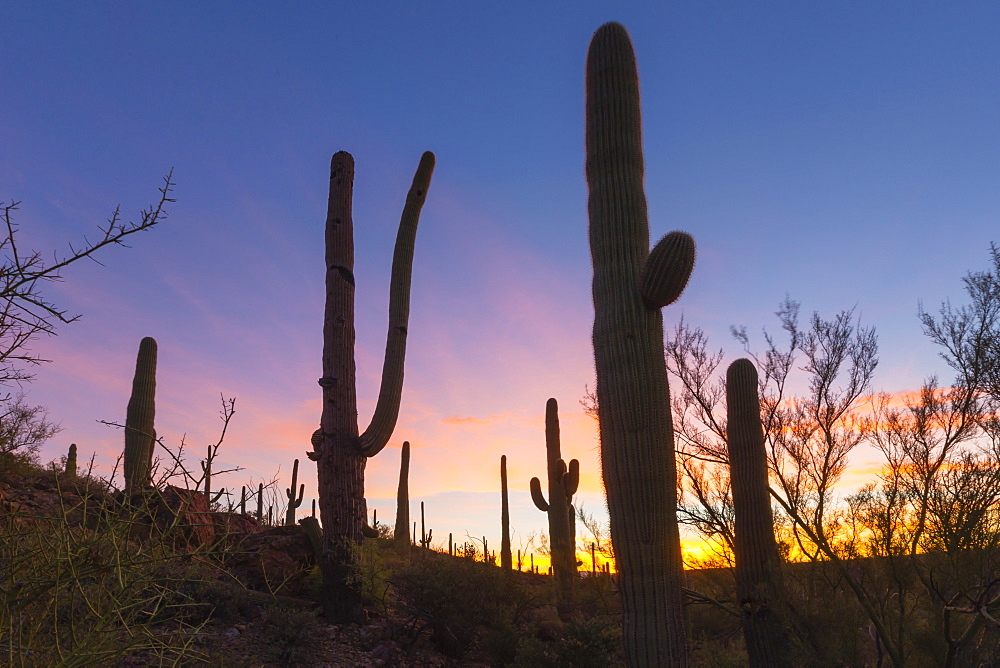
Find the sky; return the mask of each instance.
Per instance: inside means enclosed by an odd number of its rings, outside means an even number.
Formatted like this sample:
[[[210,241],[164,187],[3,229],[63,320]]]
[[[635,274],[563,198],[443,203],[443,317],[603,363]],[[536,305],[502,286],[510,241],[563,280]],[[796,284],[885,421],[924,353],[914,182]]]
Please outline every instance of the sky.
[[[120,204],[127,219],[154,201],[163,176],[173,168],[175,202],[160,226],[64,273],[64,282],[44,286],[44,295],[81,319],[31,346],[48,361],[24,390],[63,430],[41,449],[44,462],[64,454],[71,441],[106,474],[122,449],[123,434],[98,420],[123,422],[139,340],[150,335],[158,340],[157,431],[174,448],[183,436],[195,461],[219,436],[220,397],[236,397],[236,411],[215,467],[243,467],[214,481],[231,489],[277,476],[281,495],[297,457],[307,506],[315,495],[315,470],[304,456],[319,419],[323,305],[323,232],[330,156],[345,149],[356,157],[354,204],[359,421],[364,430],[376,401],[385,341],[391,251],[406,191],[423,150],[438,157],[416,241],[405,382],[399,422],[389,445],[366,465],[369,506],[391,525],[402,440],[411,441],[411,518],[423,500],[435,539],[485,537],[499,546],[499,458],[508,457],[515,548],[547,530],[545,517],[529,500],[528,480],[545,474],[544,405],[549,396],[560,401],[563,456],[582,462],[578,505],[604,517],[596,425],[578,403],[594,379],[583,132],[584,62],[591,34],[606,20],[620,21],[631,33],[639,64],[651,237],[681,228],[695,236],[699,255],[688,289],[664,314],[666,330],[682,316],[734,360],[742,351],[728,334],[729,325],[777,329],[773,311],[787,295],[827,317],[850,307],[879,332],[881,348],[874,389],[906,393],[931,373],[948,374],[915,317],[920,302],[932,310],[947,298],[962,302],[961,276],[986,266],[1000,208],[1000,40],[1000,4],[979,2],[665,2],[661,3],[533,2],[481,3],[5,2],[0,57],[0,199],[19,201],[20,244],[52,255],[84,240]],[[879,458],[859,451],[847,478],[860,484]]]

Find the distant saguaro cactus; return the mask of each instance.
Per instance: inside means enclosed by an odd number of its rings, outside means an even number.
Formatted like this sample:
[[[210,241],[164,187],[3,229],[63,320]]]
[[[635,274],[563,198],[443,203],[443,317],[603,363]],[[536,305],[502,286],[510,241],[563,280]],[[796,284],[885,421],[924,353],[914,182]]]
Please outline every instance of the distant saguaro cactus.
[[[547,513],[551,555],[558,586],[558,609],[561,617],[568,619],[572,614],[575,603],[574,587],[577,574],[575,542],[571,526],[574,510],[571,502],[579,483],[579,461],[573,458],[567,465],[561,456],[557,399],[551,398],[546,402],[545,434],[547,462],[548,500],[543,494],[539,478],[535,477],[530,480],[531,495],[536,507]]]
[[[408,475],[410,455],[410,445],[409,441],[404,441],[402,446],[399,479],[398,483],[396,517],[394,531],[394,541],[398,546],[409,546],[409,522]]]
[[[264,523],[263,507],[263,492],[264,488],[263,483],[259,483],[257,497],[257,510],[256,514],[259,525]]]
[[[592,289],[595,311],[593,334],[602,467],[620,586],[623,615],[623,638],[628,665],[688,665],[690,652],[683,605],[683,567],[677,521],[676,467],[668,385],[663,349],[662,307],[676,301],[686,284],[694,265],[694,241],[684,232],[670,232],[651,251],[645,194],[638,73],[631,41],[623,25],[609,22],[598,29],[590,42],[586,70],[586,172],[589,194],[589,238],[594,272]]]
[[[729,454],[735,525],[734,548],[737,597],[742,614],[745,641],[751,666],[790,666],[788,629],[775,606],[784,599],[781,560],[773,530],[773,519],[768,486],[768,470],[758,391],[758,374],[752,362],[745,358],[734,361],[727,370],[727,445]]]
[[[400,410],[414,245],[420,212],[425,200],[435,162],[433,153],[424,152],[407,196],[396,239],[390,280],[389,323],[381,386],[370,426],[360,436],[357,421],[354,310],[355,278],[352,205],[355,162],[349,153],[337,152],[331,160],[325,255],[326,297],[324,321],[323,374],[318,383],[322,386],[323,402],[320,429],[314,433],[310,458],[317,462],[320,514],[324,540],[320,565],[323,576],[323,608],[328,623],[365,622],[360,585],[355,576],[356,546],[361,543],[364,523],[364,472],[366,459],[380,452],[391,436]]]
[[[75,477],[77,474],[77,445],[74,443],[69,446],[69,448],[66,460],[65,475],[69,477]]]
[[[154,427],[157,350],[157,342],[151,337],[146,337],[141,340],[138,352],[131,396],[128,403],[125,430],[125,446],[123,463],[126,493],[133,493],[148,488],[151,483],[152,461],[156,435]]]
[[[226,490],[224,489],[219,490],[215,497],[212,496],[212,464],[214,457],[213,446],[209,445],[207,448],[207,458],[200,463],[203,471],[204,485],[204,492],[207,504],[210,507],[219,500]]]
[[[501,522],[502,526],[501,549],[501,568],[508,570],[513,569],[513,563],[511,549],[509,510],[508,491],[507,462],[506,455],[502,455],[500,464],[501,484]]]
[[[295,489],[297,482],[297,478],[299,459],[294,459],[293,466],[292,477],[290,487],[286,489],[286,495],[288,499],[286,512],[285,525],[296,525],[295,514],[296,509],[301,506],[303,500],[304,488],[304,483],[299,486],[298,494],[296,499]]]

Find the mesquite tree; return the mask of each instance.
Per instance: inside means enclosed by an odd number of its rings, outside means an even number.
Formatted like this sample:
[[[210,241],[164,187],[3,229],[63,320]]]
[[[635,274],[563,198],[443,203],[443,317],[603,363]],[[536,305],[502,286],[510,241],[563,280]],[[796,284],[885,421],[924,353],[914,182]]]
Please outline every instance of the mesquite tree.
[[[326,298],[324,324],[323,375],[319,380],[324,395],[320,427],[312,436],[313,452],[307,453],[317,464],[323,543],[320,565],[323,576],[323,604],[328,623],[360,622],[364,619],[361,596],[354,573],[356,549],[361,542],[367,513],[364,495],[364,472],[367,459],[381,451],[393,432],[400,408],[414,242],[420,211],[425,200],[435,162],[433,153],[424,152],[407,196],[396,239],[390,282],[389,324],[380,391],[372,421],[366,430],[359,435],[355,375],[354,293],[355,289],[352,206],[354,161],[350,153],[338,152],[331,159],[330,187],[326,228]]]
[[[607,23],[595,33],[588,52],[586,78],[586,171],[589,193],[589,234],[594,273],[592,287],[595,310],[593,334],[603,474],[622,598],[624,644],[629,665],[687,665],[690,653],[683,608],[683,568],[677,520],[676,469],[667,377],[664,359],[661,308],[676,300],[686,284],[694,264],[694,242],[688,234],[671,232],[649,251],[649,229],[643,181],[644,173],[637,66],[628,32],[618,23]]]

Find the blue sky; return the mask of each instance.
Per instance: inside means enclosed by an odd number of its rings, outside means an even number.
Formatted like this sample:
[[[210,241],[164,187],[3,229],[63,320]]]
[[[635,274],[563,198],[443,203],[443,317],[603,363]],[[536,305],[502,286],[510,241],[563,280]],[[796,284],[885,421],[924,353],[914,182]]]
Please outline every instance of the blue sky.
[[[94,421],[123,419],[138,341],[149,334],[160,342],[158,431],[175,444],[183,434],[198,456],[217,434],[219,393],[237,398],[237,415],[220,459],[248,469],[218,482],[234,486],[290,470],[318,420],[323,285],[322,240],[329,158],[338,149],[354,153],[359,405],[363,427],[374,406],[384,344],[389,264],[402,201],[422,150],[435,151],[437,166],[417,238],[406,381],[400,422],[389,448],[368,463],[369,504],[390,517],[401,440],[412,441],[411,500],[426,500],[435,535],[499,536],[494,510],[500,454],[508,455],[518,535],[544,532],[544,515],[530,507],[527,479],[544,472],[544,400],[554,395],[562,406],[565,454],[582,460],[584,505],[596,511],[601,502],[595,428],[577,405],[585,384],[592,383],[590,277],[583,156],[583,70],[589,37],[604,20],[620,20],[632,33],[641,77],[650,222],[653,238],[675,228],[694,234],[699,260],[685,296],[664,312],[668,328],[681,314],[738,357],[728,326],[774,327],[773,309],[787,294],[825,315],[853,306],[881,335],[876,390],[913,390],[929,372],[946,374],[914,316],[919,300],[932,308],[947,297],[961,300],[961,275],[986,265],[999,209],[1000,7],[992,3],[853,2],[683,3],[548,3],[249,3],[7,2],[0,51],[0,198],[21,200],[22,243],[48,251],[82,239],[120,203],[130,216],[153,200],[162,176],[173,167],[177,201],[164,225],[92,263],[75,267],[46,294],[83,318],[35,347],[53,362],[40,369],[29,395],[65,428],[43,451],[55,458],[73,441],[107,467],[121,448],[121,435]],[[299,475],[315,494],[314,472]]]

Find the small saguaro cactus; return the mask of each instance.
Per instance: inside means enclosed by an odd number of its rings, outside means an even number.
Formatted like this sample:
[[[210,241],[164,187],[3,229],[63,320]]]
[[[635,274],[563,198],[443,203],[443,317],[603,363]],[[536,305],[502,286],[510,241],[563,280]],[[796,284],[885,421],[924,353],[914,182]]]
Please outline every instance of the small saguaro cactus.
[[[263,505],[263,492],[264,488],[263,483],[259,483],[257,497],[257,507],[256,516],[259,524],[264,524]]]
[[[760,410],[758,387],[758,374],[751,360],[743,358],[735,361],[728,367],[726,382],[727,408],[727,440],[734,511],[734,547],[737,599],[742,613],[744,637],[751,666],[790,666],[788,629],[776,608],[784,599],[781,560],[773,529],[773,519],[768,486],[768,468]]]
[[[425,506],[423,501],[421,501],[421,538],[419,542],[423,548],[428,549],[431,541],[431,534],[426,530],[425,519]]]
[[[207,457],[200,464],[203,471],[204,485],[204,494],[209,507],[218,501],[225,492],[225,489],[220,489],[213,499],[211,490],[212,476],[212,464],[215,454],[213,451],[213,446],[209,445],[207,448]]]
[[[501,494],[502,498],[501,511],[502,534],[501,541],[501,568],[507,570],[511,570],[513,566],[510,537],[509,503],[508,498],[507,460],[506,455],[502,455],[500,464],[501,484]]]
[[[286,488],[286,495],[288,499],[286,512],[285,525],[293,525],[296,523],[295,518],[295,511],[302,503],[304,491],[304,483],[299,486],[298,495],[296,499],[295,489],[297,482],[297,478],[299,459],[294,459],[291,483],[290,488]]]
[[[240,510],[240,514],[244,516],[246,515],[246,487],[245,485],[241,487],[241,494],[239,506]]]
[[[409,517],[408,482],[408,475],[410,456],[410,445],[409,441],[404,441],[402,446],[399,479],[397,493],[397,501],[396,518],[394,532],[394,540],[397,545],[405,546],[409,544],[408,527],[410,522]]]
[[[310,456],[317,464],[320,514],[323,533],[323,550],[319,563],[323,577],[322,599],[325,617],[329,623],[364,622],[361,587],[356,576],[357,546],[362,542],[365,462],[383,449],[396,426],[401,400],[408,323],[413,254],[418,223],[436,161],[432,152],[424,152],[414,176],[401,217],[394,250],[390,281],[388,330],[379,396],[369,427],[359,434],[357,403],[354,312],[355,286],[352,200],[355,166],[353,156],[343,151],[332,156],[325,238],[326,297],[323,332],[322,376],[319,381],[323,397],[320,427],[313,435]]]
[[[153,452],[156,436],[154,427],[157,350],[157,342],[151,337],[146,337],[141,340],[138,352],[131,396],[128,403],[125,430],[125,446],[123,462],[126,493],[135,493],[150,487],[151,481]]]
[[[576,492],[579,484],[579,463],[577,459],[570,460],[568,468],[561,456],[557,399],[551,398],[546,402],[545,428],[548,486],[548,500],[543,494],[539,478],[535,477],[530,480],[531,496],[537,508],[547,513],[551,554],[558,583],[558,607],[561,617],[567,618],[572,615],[572,609],[575,603],[574,586],[577,573],[576,566],[575,542],[571,532],[574,510],[571,503],[572,497]]]
[[[694,264],[694,241],[686,232],[670,232],[651,251],[645,192],[638,73],[631,41],[623,25],[608,22],[595,32],[588,51],[586,69],[586,177],[588,186],[589,237],[594,272],[592,286],[595,315],[593,337],[602,468],[620,588],[623,617],[623,639],[628,665],[688,665],[690,654],[684,610],[684,576],[677,517],[676,466],[668,384],[663,349],[663,325],[661,308],[677,300],[686,285]]]
[[[65,475],[69,477],[75,477],[77,474],[77,445],[74,443],[69,446],[69,448],[66,460]]]

